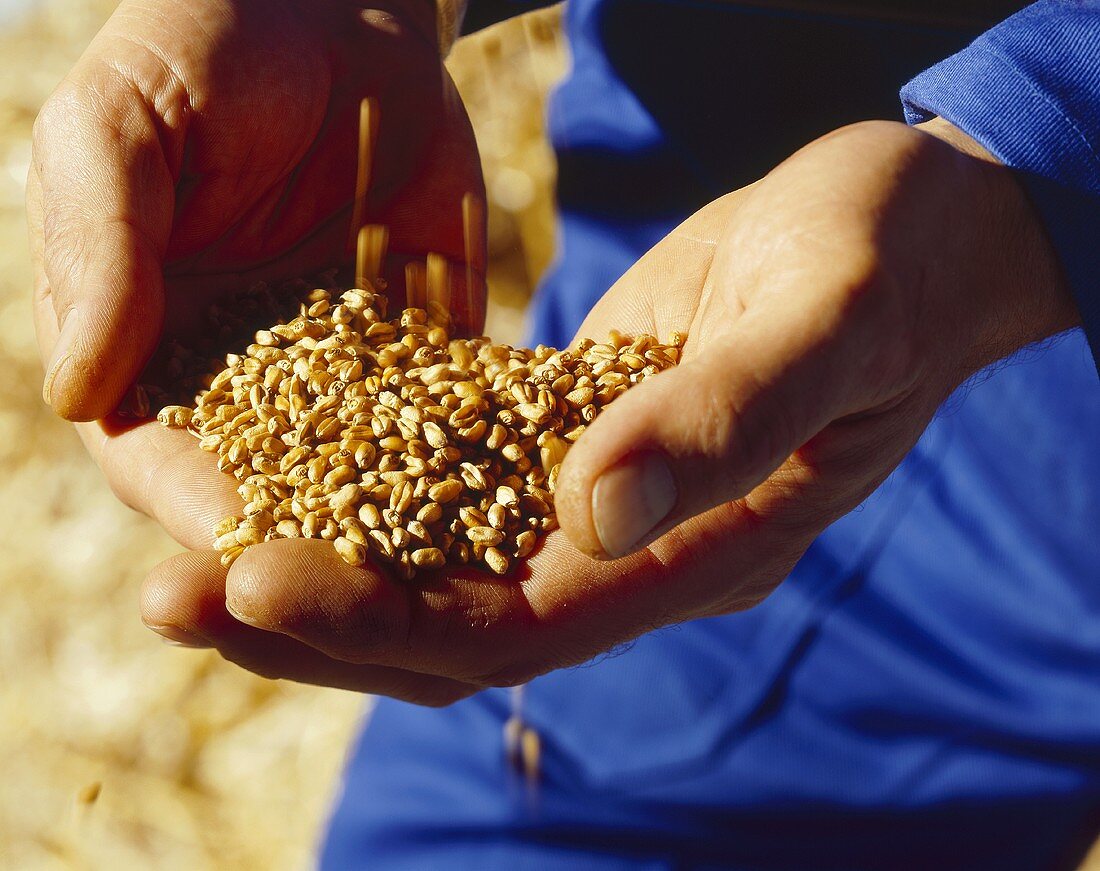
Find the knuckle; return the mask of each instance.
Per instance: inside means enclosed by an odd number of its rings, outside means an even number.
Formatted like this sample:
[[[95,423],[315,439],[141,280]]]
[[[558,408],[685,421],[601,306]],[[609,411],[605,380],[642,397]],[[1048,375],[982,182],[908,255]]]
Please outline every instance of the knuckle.
[[[32,125],[32,152],[39,162],[55,156],[59,159],[65,157],[53,147],[57,145],[66,148],[72,145],[71,136],[97,108],[103,99],[97,96],[95,89],[82,81],[66,80],[61,83],[43,103]]]
[[[487,687],[502,688],[512,688],[526,684],[545,671],[525,663],[510,663],[482,677],[477,683]]]
[[[367,665],[381,661],[405,640],[406,623],[402,616],[402,609],[378,595],[366,583],[363,588],[334,590],[329,584],[317,582],[309,555],[298,554],[292,549],[275,571],[269,562],[238,561],[230,575],[226,592],[234,610],[250,617],[258,624],[298,639],[331,657],[350,664]]]
[[[71,114],[69,103],[71,99],[69,92],[58,89],[43,103],[32,125],[32,147],[35,157],[41,157],[47,145],[56,134],[66,126]]]
[[[765,388],[758,391],[753,400],[756,406],[752,414],[759,423],[754,427],[746,426],[741,428],[741,438],[752,443],[740,446],[748,461],[748,465],[760,474],[769,472],[799,446],[799,434],[801,427],[793,406],[774,391]]]
[[[405,700],[424,707],[437,708],[444,708],[470,697],[478,691],[478,687],[465,687],[455,686],[434,687],[411,698]]]
[[[287,677],[285,671],[271,658],[265,656],[258,652],[247,649],[242,646],[230,646],[220,643],[216,648],[219,654],[224,660],[266,680],[280,680]]]
[[[491,663],[484,663],[475,684],[485,687],[510,688],[523,685],[552,670],[555,666],[535,651],[522,651],[512,648],[502,655],[496,655]]]
[[[508,645],[502,640],[516,628],[515,591],[505,596],[480,590],[476,582],[470,585],[457,584],[443,592],[431,595],[414,595],[409,612],[407,634],[409,645],[419,650],[432,651],[438,656],[455,654],[454,667],[460,670],[464,659],[469,665],[468,671],[477,672],[491,670],[508,654]],[[499,591],[504,587],[493,587]]]
[[[699,449],[703,455],[715,460],[725,458],[738,433],[740,412],[728,390],[718,386],[708,386],[707,390],[701,391],[697,397],[699,404],[699,419],[696,429],[696,437]]]
[[[725,592],[714,607],[714,614],[723,615],[744,612],[758,606],[773,592],[785,575],[780,567],[770,573],[756,572],[744,579],[734,587]],[[786,559],[782,563],[783,567],[788,567],[788,563]],[[794,559],[789,564],[793,566]]]
[[[517,638],[522,637],[522,627],[517,626],[514,614],[510,609],[484,602],[455,601],[442,611],[420,611],[420,616],[411,621],[410,644],[420,649],[434,651],[436,657],[455,655],[449,661],[448,675],[454,679],[468,682],[478,689],[486,687],[510,687],[525,683],[547,669],[530,660],[528,656],[518,650]]]
[[[353,664],[368,664],[376,661],[383,652],[391,649],[395,638],[400,637],[400,630],[388,609],[378,608],[370,601],[350,601],[343,607],[333,608],[331,603],[302,601],[283,585],[269,584],[258,595],[260,601],[255,606],[270,616],[273,625],[294,636],[307,640],[334,657]]]
[[[128,508],[139,513],[148,514],[143,501],[135,492],[134,484],[130,477],[107,465],[103,470],[109,490],[116,499]]]
[[[748,399],[741,399],[738,394],[747,392],[733,390],[729,384],[711,384],[700,395],[701,413],[696,431],[699,449],[711,467],[701,483],[710,490],[711,504],[719,504],[746,492],[768,473],[793,449],[796,429],[793,411],[783,403],[764,385],[754,383],[748,386]]]
[[[405,633],[401,624],[388,609],[377,608],[370,602],[357,602],[333,617],[323,614],[323,608],[320,614],[296,614],[291,616],[299,624],[297,631],[312,637],[319,636],[326,638],[325,645],[343,660],[358,664],[366,664],[376,661],[383,652],[391,650],[396,640],[403,638]]]

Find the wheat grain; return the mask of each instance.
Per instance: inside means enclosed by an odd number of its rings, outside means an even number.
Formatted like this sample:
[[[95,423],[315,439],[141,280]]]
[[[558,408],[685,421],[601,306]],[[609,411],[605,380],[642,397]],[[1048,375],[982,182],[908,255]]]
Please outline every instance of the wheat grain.
[[[446,260],[433,254],[426,269],[407,270],[417,284],[409,293],[435,310],[410,306],[392,321],[385,317],[385,299],[374,290],[295,287],[297,315],[251,334],[243,353],[225,355],[220,370],[204,376],[192,406],[163,404],[157,416],[163,425],[192,432],[202,449],[216,454],[218,468],[241,481],[242,515],[224,519],[215,529],[214,544],[228,566],[246,549],[273,539],[305,537],[332,541],[337,553],[354,567],[376,558],[407,579],[420,570],[476,562],[500,576],[533,552],[539,535],[557,527],[552,494],[558,471],[570,447],[603,407],[631,386],[677,363],[683,336],[664,346],[651,336],[628,337],[614,332],[604,344],[586,340],[568,352],[544,346],[522,350],[481,339],[450,339],[443,312],[450,288]],[[215,310],[221,336],[240,328],[230,305]],[[180,349],[167,368],[179,376],[199,357]],[[367,252],[367,270],[374,272],[385,243],[376,231]],[[133,402],[166,393],[142,389]],[[249,297],[264,300],[271,292],[261,287]]]

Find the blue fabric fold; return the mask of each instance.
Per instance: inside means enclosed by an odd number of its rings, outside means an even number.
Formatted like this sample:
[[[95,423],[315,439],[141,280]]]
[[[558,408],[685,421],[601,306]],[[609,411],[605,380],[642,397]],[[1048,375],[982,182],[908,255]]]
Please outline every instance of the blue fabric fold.
[[[993,366],[950,398],[903,464],[861,507],[826,529],[771,598],[752,610],[660,630],[582,667],[549,673],[528,686],[523,717],[542,739],[537,798],[508,765],[503,730],[511,709],[507,690],[489,690],[441,711],[381,699],[353,756],[321,860],[321,868],[582,871],[839,871],[1076,869],[1100,827],[1100,466],[1100,415],[1094,364],[1080,330]],[[1096,4],[1044,3],[960,53],[978,31],[785,12],[719,0],[569,0],[565,18],[573,69],[551,100],[548,129],[559,158],[559,255],[532,308],[531,338],[565,343],[605,288],[685,215],[749,180],[818,134],[858,119],[897,117],[897,87],[944,56],[955,56],[914,80],[905,93],[911,122],[941,112],[1019,170],[1044,217],[1096,340],[1091,200],[1100,190],[1089,142],[1096,142],[1095,78],[1082,68],[1100,58],[1091,40]],[[1053,25],[1087,11],[1068,34]]]

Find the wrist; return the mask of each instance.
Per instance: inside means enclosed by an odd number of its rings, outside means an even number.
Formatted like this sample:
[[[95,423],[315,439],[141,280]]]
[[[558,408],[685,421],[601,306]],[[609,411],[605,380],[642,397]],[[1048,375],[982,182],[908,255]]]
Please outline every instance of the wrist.
[[[957,234],[948,274],[940,279],[950,282],[953,274],[963,281],[958,290],[966,295],[974,315],[972,334],[962,359],[963,377],[1027,345],[1040,341],[1079,324],[1081,320],[1059,258],[1036,208],[1030,200],[1016,172],[1005,166],[978,142],[943,118],[935,118],[915,128],[952,149],[941,156],[946,169],[941,188],[946,210],[961,210],[961,233]]]

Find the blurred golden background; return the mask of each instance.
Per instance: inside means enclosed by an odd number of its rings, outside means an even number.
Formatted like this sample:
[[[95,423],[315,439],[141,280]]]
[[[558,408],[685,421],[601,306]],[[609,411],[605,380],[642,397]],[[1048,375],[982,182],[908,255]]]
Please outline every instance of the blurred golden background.
[[[0,482],[0,771],[0,869],[26,869],[298,869],[310,867],[346,752],[370,701],[347,693],[263,681],[222,661],[215,653],[171,649],[140,625],[136,593],[146,569],[179,549],[154,523],[117,503],[70,428],[49,413],[40,398],[41,370],[32,334],[23,190],[30,157],[29,134],[38,108],[116,5],[106,0],[0,0],[0,369],[0,463],[6,472]],[[552,256],[554,163],[541,126],[545,96],[567,65],[555,8],[504,23],[459,42],[448,62],[472,115],[485,165],[490,217],[489,333],[501,341],[518,341],[530,291]]]

